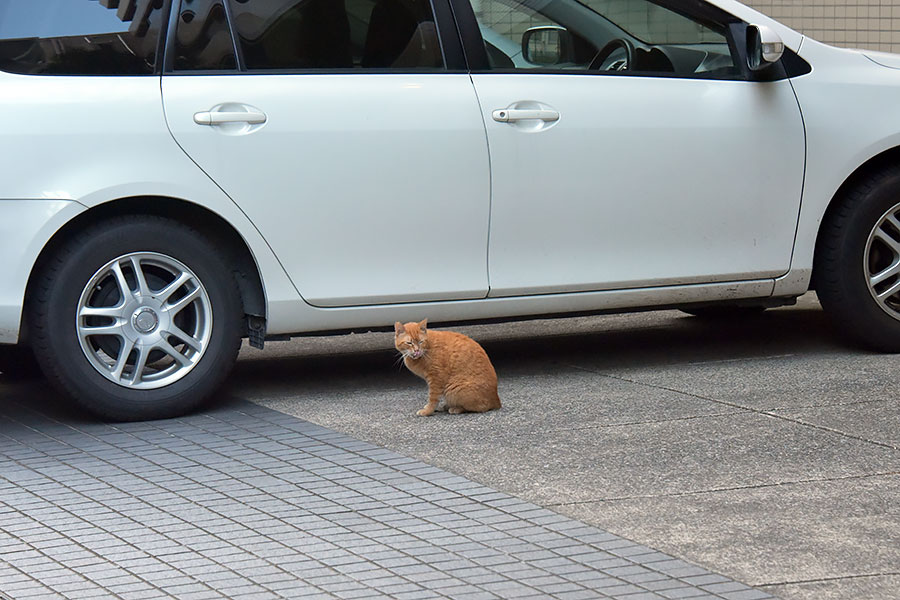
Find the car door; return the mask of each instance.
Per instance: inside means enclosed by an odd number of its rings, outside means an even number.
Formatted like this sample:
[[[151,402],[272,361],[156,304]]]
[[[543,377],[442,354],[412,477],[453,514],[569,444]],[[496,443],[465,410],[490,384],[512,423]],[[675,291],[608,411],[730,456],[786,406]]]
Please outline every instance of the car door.
[[[555,0],[549,3],[518,0],[461,1],[456,12],[475,16],[479,40],[467,47],[474,63],[473,80],[483,111],[489,141],[492,176],[492,202],[489,255],[491,296],[615,289],[772,278],[788,272],[801,197],[804,162],[804,129],[790,81],[750,81],[738,62],[732,32],[741,29],[736,20],[702,3],[665,3],[640,0]]]
[[[455,33],[456,55],[438,42],[444,23],[436,19],[428,0],[276,0],[255,3],[244,0],[183,0],[174,13],[162,90],[169,129],[186,153],[235,201],[261,231],[307,302],[324,307],[485,297],[487,290],[487,244],[489,213],[489,164],[480,110],[469,77],[461,67],[462,51]]]

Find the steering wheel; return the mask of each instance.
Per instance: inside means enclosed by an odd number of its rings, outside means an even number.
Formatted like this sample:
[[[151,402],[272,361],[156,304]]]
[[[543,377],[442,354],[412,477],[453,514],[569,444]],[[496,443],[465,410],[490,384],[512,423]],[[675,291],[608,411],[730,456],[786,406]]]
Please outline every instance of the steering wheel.
[[[597,70],[622,71],[631,69],[634,65],[635,49],[633,44],[625,38],[615,38],[606,44],[595,56],[591,61],[588,67],[589,70]],[[624,51],[624,61],[616,60],[606,64],[610,58],[618,49]]]

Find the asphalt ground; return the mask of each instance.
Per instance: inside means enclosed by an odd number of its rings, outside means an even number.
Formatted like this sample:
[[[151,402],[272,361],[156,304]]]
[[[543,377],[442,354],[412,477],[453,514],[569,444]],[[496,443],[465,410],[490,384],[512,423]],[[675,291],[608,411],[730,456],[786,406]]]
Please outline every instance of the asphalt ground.
[[[549,320],[458,328],[482,343],[498,371],[503,410],[486,414],[414,416],[425,400],[426,385],[400,365],[392,348],[392,334],[374,333],[270,343],[263,353],[246,347],[228,389],[234,395],[401,453],[787,599],[896,600],[900,595],[900,411],[897,400],[898,356],[875,354],[846,344],[836,337],[813,295],[806,295],[796,306],[770,310],[755,319],[705,320],[673,311]],[[410,321],[428,316],[411,313]]]

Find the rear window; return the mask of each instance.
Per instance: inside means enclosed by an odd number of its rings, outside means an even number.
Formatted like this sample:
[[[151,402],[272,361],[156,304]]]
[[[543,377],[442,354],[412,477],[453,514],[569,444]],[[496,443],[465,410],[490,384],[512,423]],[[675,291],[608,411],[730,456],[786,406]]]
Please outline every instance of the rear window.
[[[138,75],[153,74],[156,69],[159,35],[168,10],[169,0],[0,0],[0,70],[26,74],[92,75]]]
[[[247,69],[338,69],[361,68],[396,69],[415,68],[440,68],[443,64],[434,18],[429,0],[271,0],[264,2],[257,0],[229,0],[241,49]]]
[[[183,0],[176,19],[174,69],[179,70],[234,70],[237,62],[246,71],[280,70],[295,71],[320,70],[338,71],[354,69],[433,70],[442,69],[444,64],[434,14],[429,0]]]

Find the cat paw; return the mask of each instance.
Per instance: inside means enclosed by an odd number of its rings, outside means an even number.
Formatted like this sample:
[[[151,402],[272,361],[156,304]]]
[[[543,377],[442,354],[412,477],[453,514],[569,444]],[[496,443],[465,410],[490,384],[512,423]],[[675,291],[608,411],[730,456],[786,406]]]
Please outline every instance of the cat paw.
[[[453,407],[448,409],[449,414],[460,414],[464,412],[463,408]]]
[[[430,416],[432,415],[434,411],[432,410],[425,409],[421,409],[415,414],[418,416]]]

